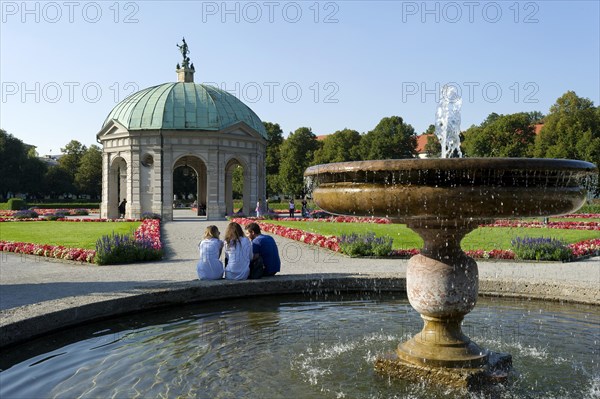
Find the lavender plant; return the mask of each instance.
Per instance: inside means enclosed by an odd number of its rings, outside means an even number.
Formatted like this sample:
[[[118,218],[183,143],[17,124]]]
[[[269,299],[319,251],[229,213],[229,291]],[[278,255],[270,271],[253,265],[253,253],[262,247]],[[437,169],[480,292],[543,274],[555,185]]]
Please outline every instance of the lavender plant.
[[[360,234],[354,233],[349,235],[341,235],[339,243],[340,247],[343,253],[352,256],[386,256],[391,253],[393,240],[389,237],[377,237],[374,233]]]
[[[153,248],[151,239],[143,237],[137,240],[126,234],[115,234],[114,232],[110,235],[105,235],[96,242],[96,254],[95,263],[101,265],[123,263],[130,263],[144,261],[158,260],[162,258],[162,251]]]
[[[13,218],[18,219],[23,219],[36,218],[39,216],[38,213],[32,210],[20,210],[22,211],[18,211],[13,214]]]
[[[518,237],[511,241],[512,248],[515,254],[518,259],[527,260],[565,261],[572,258],[572,252],[564,242],[560,240],[549,238],[544,238]]]
[[[151,212],[144,212],[143,214],[142,212],[141,218],[142,220],[151,219],[156,219],[161,220],[161,215]]]

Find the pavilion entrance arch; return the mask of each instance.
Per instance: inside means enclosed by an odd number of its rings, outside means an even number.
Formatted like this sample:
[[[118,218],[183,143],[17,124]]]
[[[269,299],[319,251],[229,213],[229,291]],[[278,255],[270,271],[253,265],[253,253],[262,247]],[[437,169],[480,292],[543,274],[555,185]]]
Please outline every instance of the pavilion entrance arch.
[[[241,167],[243,171],[243,186],[242,197],[243,201],[242,210],[243,214],[248,216],[251,215],[251,211],[252,207],[251,202],[251,172],[246,163],[242,160],[238,158],[232,158],[226,163],[225,170],[225,196],[226,214],[232,214],[239,209],[234,209],[233,188],[234,172],[237,167]]]
[[[188,198],[184,200],[187,202],[191,202],[196,201],[198,206],[197,209],[197,216],[207,216],[208,189],[207,185],[208,177],[208,172],[206,162],[201,157],[194,155],[185,155],[178,158],[174,163],[172,169],[172,177],[173,186],[171,191],[176,195],[174,188],[175,182],[175,171],[180,168],[183,175],[190,178],[195,177],[195,192],[193,194],[194,198]],[[175,198],[173,195],[174,205],[175,203]]]
[[[116,156],[111,161],[108,173],[108,192],[107,217],[113,219],[119,217],[118,205],[123,199],[127,199],[128,187],[128,165],[126,160],[120,156]],[[126,209],[126,217],[129,217],[130,213],[130,209],[129,205]]]

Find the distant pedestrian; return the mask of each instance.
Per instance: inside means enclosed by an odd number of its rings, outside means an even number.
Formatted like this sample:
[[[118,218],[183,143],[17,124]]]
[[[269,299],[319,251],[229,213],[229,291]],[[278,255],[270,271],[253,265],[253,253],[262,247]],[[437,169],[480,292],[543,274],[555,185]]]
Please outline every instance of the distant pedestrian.
[[[260,197],[257,202],[255,212],[256,210],[256,217],[259,218],[263,215],[261,215],[262,211],[262,200]]]
[[[295,205],[294,200],[292,197],[289,202],[289,217],[292,218],[295,216]]]
[[[125,217],[126,209],[126,205],[127,201],[128,200],[124,199],[123,200],[119,205],[118,207],[119,215],[120,218],[124,218]]]
[[[302,217],[308,217],[308,210],[307,203],[308,205],[306,198],[304,197],[301,203],[302,205],[301,211],[302,215]]]

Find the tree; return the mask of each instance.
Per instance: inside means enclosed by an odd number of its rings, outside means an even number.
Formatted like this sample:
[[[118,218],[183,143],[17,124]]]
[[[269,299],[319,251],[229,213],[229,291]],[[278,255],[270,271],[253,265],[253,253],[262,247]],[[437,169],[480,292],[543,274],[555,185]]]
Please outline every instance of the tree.
[[[5,199],[9,192],[16,193],[25,193],[33,190],[37,192],[41,186],[41,176],[43,176],[45,165],[35,157],[35,151],[34,147],[26,145],[20,140],[4,130],[0,129],[0,195]]]
[[[279,125],[268,122],[263,122],[268,136],[266,154],[266,171],[267,185],[266,190],[268,196],[279,193],[281,188],[279,183],[280,153],[281,145],[283,142],[283,132]]]
[[[319,164],[335,162],[356,161],[361,159],[360,149],[361,137],[360,133],[354,130],[348,129],[344,129],[336,132],[326,137],[323,141],[323,145],[315,152],[313,164]]]
[[[574,91],[568,91],[558,99],[550,109],[550,113],[545,117],[545,123],[536,139],[534,155],[538,157],[579,159],[584,160],[600,165],[600,107],[595,107],[592,101],[586,98],[578,97]],[[600,194],[600,177],[596,189],[596,195]]]
[[[319,143],[309,127],[302,127],[291,133],[281,146],[281,161],[279,177],[283,191],[288,195],[297,196],[304,194],[304,171],[311,163],[315,152],[319,147]]]
[[[583,159],[596,163],[600,162],[599,158],[594,159],[586,158],[589,154],[589,149],[597,145],[595,140],[600,140],[600,111],[590,99],[578,97],[575,92],[570,91],[557,99],[556,103],[552,106],[535,144],[535,156],[539,157],[560,158]]]
[[[244,168],[237,164],[234,168],[232,176],[232,193],[233,199],[243,199],[244,177]]]
[[[544,121],[545,117],[543,113],[539,111],[532,111],[527,113],[533,125],[534,124],[544,123]]]
[[[92,198],[96,198],[100,196],[102,187],[102,150],[96,145],[92,145],[82,156],[74,178],[75,186],[80,192],[92,196]]]
[[[64,148],[60,148],[63,155],[58,161],[60,166],[66,171],[70,174],[73,180],[78,169],[81,161],[81,159],[87,150],[86,146],[81,144],[78,140],[71,140]]]
[[[479,126],[471,126],[464,134],[464,139],[461,144],[466,156],[475,157],[525,157],[531,155],[535,138],[535,132],[530,115],[526,113],[519,113],[507,115],[500,115],[493,113]]]
[[[65,194],[73,193],[75,189],[72,182],[71,176],[65,169],[58,165],[49,167],[45,175],[44,180],[44,192],[48,194],[52,197],[56,197],[60,195]]]
[[[412,158],[416,156],[416,137],[414,129],[411,125],[405,123],[401,117],[395,116],[383,118],[374,129],[363,136],[361,143],[361,151],[362,159],[366,160],[379,159],[391,159]]]
[[[435,125],[430,124],[426,131],[422,134],[427,136],[427,142],[424,148],[428,158],[439,158],[441,155],[441,144],[439,140],[435,134]]]

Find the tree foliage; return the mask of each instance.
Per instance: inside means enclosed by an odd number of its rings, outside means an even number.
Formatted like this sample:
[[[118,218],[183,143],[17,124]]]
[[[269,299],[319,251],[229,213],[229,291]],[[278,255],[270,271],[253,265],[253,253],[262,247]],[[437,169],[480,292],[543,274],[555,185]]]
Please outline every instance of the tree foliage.
[[[430,124],[426,131],[421,134],[427,136],[427,142],[424,149],[428,158],[439,158],[441,155],[441,144],[439,140],[435,134],[435,125]]]
[[[597,164],[600,160],[600,107],[595,107],[592,101],[586,98],[578,97],[575,92],[569,91],[559,98],[551,108],[545,123],[535,144],[535,155],[539,157],[558,158],[583,159]]]
[[[313,164],[319,164],[335,162],[356,161],[361,159],[360,149],[361,137],[360,133],[355,130],[347,129],[336,131],[336,132],[328,136],[323,140],[322,145],[315,153],[314,157]]]
[[[546,116],[544,125],[536,141],[534,153],[537,157],[578,159],[585,160],[600,165],[600,106],[595,107],[592,101],[586,98],[578,97],[574,91],[568,91],[558,99],[550,109],[550,113]],[[596,190],[596,194],[600,194],[600,178]]]
[[[263,122],[268,136],[266,154],[266,163],[267,185],[266,190],[268,196],[279,193],[281,189],[279,182],[279,175],[281,151],[281,145],[284,141],[283,136],[283,132],[278,123]]]
[[[304,194],[304,170],[311,164],[314,154],[318,149],[320,145],[310,128],[306,127],[302,127],[297,129],[294,133],[291,133],[281,146],[281,160],[279,177],[283,192],[289,195],[298,196]]]
[[[60,148],[63,155],[58,161],[60,166],[71,175],[73,181],[76,173],[79,168],[81,160],[83,156],[87,151],[87,147],[78,141],[76,140],[71,140],[64,148]]]
[[[102,150],[96,145],[91,145],[82,156],[77,170],[74,177],[75,186],[81,194],[89,194],[93,198],[99,197],[101,195],[102,183]]]
[[[46,168],[45,164],[35,156],[36,153],[34,148],[25,144],[20,140],[0,128],[0,195],[6,199],[9,192],[15,194],[19,192],[25,192],[36,193],[41,191],[42,181]]]
[[[53,197],[59,196],[64,194],[75,193],[75,188],[71,176],[64,168],[59,165],[49,167],[45,175],[44,180],[45,193]]]
[[[234,168],[232,176],[232,185],[233,199],[243,199],[244,177],[244,171],[242,166],[236,165]]]
[[[383,118],[372,131],[368,132],[361,140],[361,155],[363,160],[382,159],[393,159],[412,158],[416,156],[416,136],[413,128],[410,124],[406,124],[401,117],[395,116]]]
[[[494,113],[489,115],[485,121],[480,125],[470,127],[464,134],[464,139],[461,145],[466,156],[473,157],[523,157],[530,156],[532,152],[535,138],[535,133],[531,115],[527,113],[519,113],[507,115],[499,115]]]

